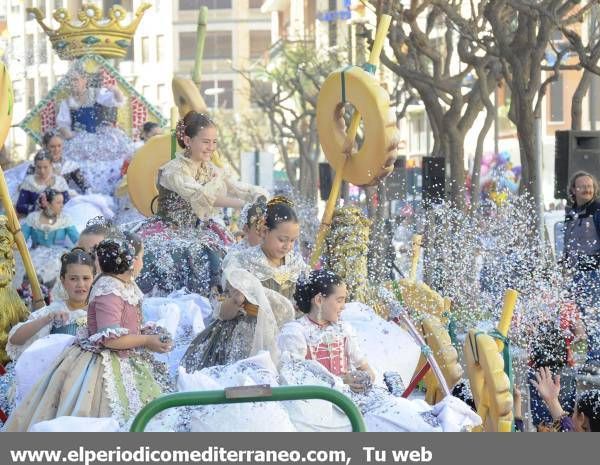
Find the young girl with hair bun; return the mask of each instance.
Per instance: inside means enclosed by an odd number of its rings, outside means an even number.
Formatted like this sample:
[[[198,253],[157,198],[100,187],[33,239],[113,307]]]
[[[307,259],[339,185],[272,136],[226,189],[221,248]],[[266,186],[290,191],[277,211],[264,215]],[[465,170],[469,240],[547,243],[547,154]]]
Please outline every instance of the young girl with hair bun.
[[[144,349],[154,352],[165,353],[171,350],[171,341],[164,335],[142,333],[141,292],[135,283],[135,278],[143,265],[143,247],[140,238],[134,234],[126,232],[123,239],[106,239],[98,244],[96,251],[102,274],[95,280],[90,292],[87,319],[89,338],[66,350],[49,368],[41,380],[11,415],[6,426],[6,431],[26,431],[37,422],[54,419],[60,416],[101,417],[112,417],[125,429],[143,406],[162,393],[162,388],[155,379],[155,372],[144,356]]]
[[[411,400],[394,396],[376,380],[376,376],[368,361],[369,355],[374,357],[378,354],[364,354],[360,348],[354,330],[347,322],[340,319],[346,304],[347,290],[345,284],[338,275],[328,270],[322,269],[314,271],[298,280],[294,296],[298,308],[304,316],[283,326],[278,338],[278,345],[280,353],[280,377],[285,384],[314,384],[325,385],[343,391],[352,398],[363,414],[368,431],[457,431],[480,424],[481,420],[465,403],[449,395],[433,407],[422,400]],[[316,410],[309,404],[300,403],[300,407],[291,405],[289,412],[293,423],[302,431],[345,430],[349,425],[346,419],[340,420],[339,415],[335,410],[325,406]]]
[[[300,234],[300,225],[292,202],[284,196],[278,196],[263,205],[260,211],[263,215],[258,215],[257,226],[262,240],[260,244],[240,251],[233,251],[228,254],[223,263],[223,268],[230,266],[245,269],[255,275],[261,282],[264,287],[274,290],[291,300],[293,295],[296,281],[302,273],[308,271],[308,267],[300,254],[295,251],[295,244]]]
[[[223,264],[224,276],[228,276],[231,269],[244,271],[252,277],[256,287],[260,282],[261,289],[256,291],[267,295],[278,330],[295,316],[289,300],[294,290],[294,284],[299,275],[308,269],[302,257],[293,250],[300,231],[297,216],[290,201],[284,197],[276,197],[256,211],[264,212],[257,221],[262,239],[261,245],[231,252],[226,257]],[[189,373],[210,366],[232,362],[243,358],[251,353],[249,341],[254,337],[256,322],[243,306],[248,295],[240,291],[240,286],[234,281],[225,279],[225,286],[230,292],[213,303],[215,322],[208,327],[193,340],[182,360],[181,364]]]
[[[242,208],[246,202],[254,201],[258,197],[267,193],[264,189],[237,181],[234,175],[219,162],[216,152],[218,136],[215,123],[205,114],[190,111],[177,125],[176,132],[177,142],[182,150],[174,159],[163,165],[159,171],[157,187],[159,194],[153,205],[156,216],[147,222],[139,231],[145,242],[147,250],[147,261],[138,282],[144,293],[167,294],[184,287],[191,291],[207,296],[211,288],[219,283],[220,260],[224,253],[224,247],[234,242],[223,221],[222,208]]]

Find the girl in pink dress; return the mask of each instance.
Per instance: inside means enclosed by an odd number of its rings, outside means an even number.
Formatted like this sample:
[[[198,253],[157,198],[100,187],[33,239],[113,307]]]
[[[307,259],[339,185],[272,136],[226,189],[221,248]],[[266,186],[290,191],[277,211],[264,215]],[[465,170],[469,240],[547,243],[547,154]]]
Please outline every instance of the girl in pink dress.
[[[134,280],[143,265],[143,246],[138,236],[126,232],[123,239],[104,239],[95,249],[102,273],[95,281],[90,292],[87,318],[89,337],[64,351],[10,417],[5,429],[9,431],[27,431],[36,423],[64,416],[91,417],[114,417],[124,429],[144,405],[162,393],[167,384],[161,386],[155,379],[155,371],[146,351],[164,353],[171,350],[171,342],[161,334],[146,333],[142,328],[141,300],[143,296]]]

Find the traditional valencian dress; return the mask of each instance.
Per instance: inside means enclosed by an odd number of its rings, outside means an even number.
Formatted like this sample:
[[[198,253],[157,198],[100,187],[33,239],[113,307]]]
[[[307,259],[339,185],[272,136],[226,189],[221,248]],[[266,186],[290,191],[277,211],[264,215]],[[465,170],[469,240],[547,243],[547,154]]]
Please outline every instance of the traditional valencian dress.
[[[180,154],[161,168],[158,178],[158,188],[159,194],[156,204],[156,216],[144,224],[138,232],[144,240],[145,250],[144,267],[137,282],[144,292],[166,295],[184,287],[189,291],[208,296],[211,288],[219,283],[220,265],[220,258],[224,253],[224,248],[234,241],[223,225],[220,208],[213,206],[218,196],[228,196],[250,201],[266,193],[262,188],[236,181],[232,173],[212,162],[197,163]]]
[[[79,238],[79,234],[70,217],[62,213],[57,216],[52,224],[42,222],[43,213],[39,211],[34,211],[27,216],[22,225],[22,231],[26,242],[31,239],[30,255],[36,271],[40,276],[43,283],[52,285],[57,278],[60,270],[60,256],[76,244]],[[20,258],[17,261],[17,271],[14,282],[20,284],[24,274]]]
[[[88,88],[85,101],[82,105],[75,98],[70,97],[61,102],[56,119],[57,127],[69,129],[74,132],[74,138],[65,141],[63,159],[67,162],[75,162],[81,170],[84,179],[87,179],[92,190],[97,193],[112,195],[115,187],[121,176],[120,169],[124,160],[130,158],[134,150],[134,144],[125,133],[114,125],[116,118],[109,113],[124,103],[117,100],[113,92],[105,88]]]
[[[457,431],[480,424],[481,420],[468,406],[458,399],[450,396],[432,407],[420,400],[414,401],[394,396],[385,389],[375,386],[363,394],[351,392],[341,380],[342,376],[353,371],[367,360],[356,341],[357,337],[352,327],[344,321],[323,326],[316,323],[306,316],[286,324],[281,330],[278,340],[281,357],[280,373],[282,380],[288,384],[322,384],[344,391],[357,404],[364,416],[368,431]],[[304,431],[329,431],[344,430],[348,428],[347,420],[336,409],[321,403],[318,410],[305,402],[289,407],[290,417],[298,429]]]
[[[69,187],[75,190],[79,193],[84,194],[89,188],[87,181],[82,173],[78,163],[71,160],[66,160],[62,158],[57,162],[53,162],[53,172],[63,177],[66,181]],[[35,168],[33,164],[27,168],[26,175],[34,174]]]
[[[270,352],[273,359],[277,359],[276,337],[278,332],[284,324],[294,319],[294,310],[290,301],[279,293],[263,287],[258,279],[248,271],[230,266],[224,272],[224,280],[228,286],[239,290],[245,297],[247,302],[244,306],[244,310],[233,319],[225,320],[220,319],[220,302],[215,303],[214,322],[198,335],[189,347],[182,360],[182,366],[190,373],[207,367],[230,364],[257,354],[261,350],[266,350]]]
[[[126,282],[109,275],[101,275],[92,287],[87,317],[89,338],[82,340],[62,353],[18,407],[12,413],[5,427],[6,431],[26,431],[36,423],[64,416],[93,417],[114,417],[124,429],[144,405],[159,395],[162,389],[155,378],[151,359],[143,349],[111,350],[102,346],[105,341],[127,335],[141,335],[141,307],[142,293],[134,282]]]
[[[51,185],[41,184],[36,181],[35,177],[33,174],[27,175],[19,187],[19,192],[16,207],[16,211],[21,214],[28,214],[37,209],[37,202],[39,195],[47,189],[50,188],[62,193],[65,205],[69,199],[69,188],[65,179],[59,175],[55,175]]]

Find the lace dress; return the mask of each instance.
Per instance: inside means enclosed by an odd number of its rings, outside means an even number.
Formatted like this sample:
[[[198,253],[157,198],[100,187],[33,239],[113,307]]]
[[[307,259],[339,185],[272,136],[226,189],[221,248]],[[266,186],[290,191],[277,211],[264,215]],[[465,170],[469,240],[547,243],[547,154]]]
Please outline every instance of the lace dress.
[[[226,195],[250,201],[266,193],[262,188],[235,181],[232,173],[209,162],[205,164],[197,164],[181,154],[160,169],[158,181],[159,195],[156,200],[157,212],[156,216],[145,223],[139,231],[144,240],[145,250],[144,267],[137,282],[145,294],[167,295],[173,291],[186,287],[188,291],[208,296],[211,288],[220,282],[220,263],[226,246],[232,243],[231,236],[222,225],[219,208],[214,206],[217,197]]]
[[[26,431],[36,423],[62,416],[97,417],[112,417],[117,420],[121,427],[125,429],[144,405],[159,395],[167,384],[166,379],[157,380],[158,369],[152,365],[152,358],[142,349],[112,350],[103,347],[105,341],[127,335],[138,335],[142,332],[140,307],[143,294],[133,282],[124,282],[115,277],[104,275],[98,278],[91,291],[87,317],[89,338],[78,341],[77,345],[68,348],[48,369],[39,382],[11,415],[5,427],[6,431]]]
[[[61,102],[56,119],[58,128],[65,128],[74,132],[74,138],[65,141],[63,156],[65,160],[77,163],[84,178],[88,180],[91,188],[94,192],[108,195],[112,195],[115,187],[121,176],[120,170],[124,160],[131,158],[134,150],[133,143],[126,134],[111,122],[116,119],[115,115],[109,115],[123,104],[117,100],[113,92],[105,88],[88,88],[83,105],[71,96]]]

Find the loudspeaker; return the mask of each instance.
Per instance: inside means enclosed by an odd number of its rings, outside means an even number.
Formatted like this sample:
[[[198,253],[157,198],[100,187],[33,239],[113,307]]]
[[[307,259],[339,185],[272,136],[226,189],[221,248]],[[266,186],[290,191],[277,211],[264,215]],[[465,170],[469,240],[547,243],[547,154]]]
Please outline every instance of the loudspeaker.
[[[329,163],[319,163],[319,184],[320,198],[325,201],[328,200],[331,191],[334,174],[332,169]]]
[[[555,171],[554,194],[555,198],[568,199],[568,184],[569,180],[574,173],[578,171],[584,171],[588,172],[598,179],[600,178],[600,131],[556,131],[555,136]]]
[[[425,204],[432,203],[440,203],[445,197],[445,158],[441,157],[434,157],[424,156],[422,159],[422,199]]]
[[[385,179],[385,183],[389,200],[406,199],[407,174],[406,169],[406,157],[398,157],[394,163],[394,169],[390,175]]]

